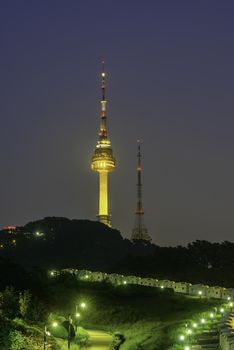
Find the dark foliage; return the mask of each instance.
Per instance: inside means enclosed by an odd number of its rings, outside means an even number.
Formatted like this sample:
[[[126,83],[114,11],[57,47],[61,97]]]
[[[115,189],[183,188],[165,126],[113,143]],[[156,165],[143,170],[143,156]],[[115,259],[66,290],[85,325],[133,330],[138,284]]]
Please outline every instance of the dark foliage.
[[[69,267],[81,269],[100,270],[100,271],[122,273],[132,275],[147,276],[162,279],[171,279],[177,281],[187,281],[193,283],[204,283],[229,287],[234,287],[234,243],[229,242],[217,243],[212,243],[205,241],[197,241],[190,244],[186,247],[161,247],[151,244],[133,243],[126,239],[123,239],[119,231],[110,228],[100,223],[86,220],[71,220],[64,218],[48,217],[44,219],[29,223],[23,227],[19,228],[14,237],[16,245],[11,244],[12,236],[1,231],[4,247],[1,251],[2,256],[8,257],[25,266],[36,266],[47,269],[65,268]],[[0,289],[8,285],[16,286],[22,288],[27,289],[29,282],[29,277],[22,268],[7,260],[0,258],[0,271],[2,271]],[[38,290],[39,296],[45,297],[47,287],[46,276],[42,271],[34,269],[30,282],[31,288],[37,289],[41,281],[42,288]],[[17,271],[13,280],[12,271]],[[32,281],[36,274],[37,280]],[[36,232],[42,233],[37,237]]]

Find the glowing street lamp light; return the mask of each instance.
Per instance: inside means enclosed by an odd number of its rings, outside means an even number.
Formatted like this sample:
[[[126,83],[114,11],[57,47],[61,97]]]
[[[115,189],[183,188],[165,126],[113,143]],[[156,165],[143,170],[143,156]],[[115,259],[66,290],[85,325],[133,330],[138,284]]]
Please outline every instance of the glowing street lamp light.
[[[184,349],[185,350],[190,350],[190,347],[189,346],[185,346]]]
[[[198,327],[197,323],[193,323],[193,328],[197,328]]]
[[[220,308],[220,311],[223,315],[224,311],[224,308]]]
[[[214,313],[210,313],[209,317],[212,319],[214,318]]]
[[[205,319],[203,317],[201,320],[202,325],[203,324],[205,324]]]
[[[85,304],[87,303],[82,302],[80,305],[81,308],[84,309],[85,309],[87,305]]]
[[[192,330],[190,329],[188,329],[187,332],[188,335],[191,335],[192,334]]]
[[[185,336],[184,335],[180,335],[179,338],[180,341],[184,341],[185,340]]]
[[[202,292],[200,289],[198,292],[199,297],[200,296],[201,297],[203,293]]]

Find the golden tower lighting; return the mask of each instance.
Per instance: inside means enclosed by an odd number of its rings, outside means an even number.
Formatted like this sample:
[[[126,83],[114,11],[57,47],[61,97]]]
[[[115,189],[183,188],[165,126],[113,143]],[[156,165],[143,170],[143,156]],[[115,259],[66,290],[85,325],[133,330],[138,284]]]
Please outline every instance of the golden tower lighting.
[[[106,74],[104,68],[104,61],[103,64],[101,76],[102,95],[100,120],[99,139],[97,142],[92,159],[91,167],[93,171],[97,171],[99,174],[99,210],[97,216],[99,221],[111,227],[111,216],[109,212],[108,205],[108,172],[115,170],[115,159],[113,156],[113,152],[111,147],[111,143],[107,136],[107,117],[106,108],[107,104],[106,97]]]

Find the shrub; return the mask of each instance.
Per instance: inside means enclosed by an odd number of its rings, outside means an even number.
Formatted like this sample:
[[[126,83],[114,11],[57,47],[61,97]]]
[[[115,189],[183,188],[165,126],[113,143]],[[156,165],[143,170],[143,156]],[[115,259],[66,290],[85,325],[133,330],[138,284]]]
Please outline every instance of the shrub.
[[[27,316],[30,321],[38,322],[39,321],[45,321],[47,317],[47,311],[45,305],[41,302],[35,297],[31,299],[30,306],[27,312]]]
[[[16,292],[13,287],[6,287],[4,291],[1,293],[0,294],[0,308],[3,316],[5,316],[8,318],[12,318],[16,317],[19,312],[18,294]]]
[[[9,350],[21,350],[25,349],[25,341],[23,335],[20,331],[15,330],[11,330],[13,331],[10,331],[8,339],[9,339]]]
[[[79,345],[82,346],[87,346],[89,342],[89,337],[90,339],[88,332],[81,327],[78,327],[77,332],[74,339],[74,343]]]
[[[122,334],[118,332],[115,332],[113,335],[113,340],[111,345],[111,349],[116,350],[118,350],[120,347],[125,341],[125,336]]]
[[[23,291],[25,292],[20,292],[19,297],[19,307],[20,313],[23,318],[27,318],[28,311],[30,306],[32,296],[30,292],[27,290]]]

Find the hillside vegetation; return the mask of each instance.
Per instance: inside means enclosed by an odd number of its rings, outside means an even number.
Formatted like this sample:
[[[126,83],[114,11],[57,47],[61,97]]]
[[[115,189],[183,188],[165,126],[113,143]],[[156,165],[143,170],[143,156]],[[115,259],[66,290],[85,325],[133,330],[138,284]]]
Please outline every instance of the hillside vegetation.
[[[43,324],[51,325],[51,320],[62,322],[68,319],[69,313],[75,319],[76,306],[85,301],[87,308],[83,310],[78,310],[82,313],[78,325],[87,328],[101,329],[111,332],[120,332],[127,340],[122,346],[122,350],[137,350],[141,349],[154,350],[160,350],[169,349],[178,339],[178,334],[180,327],[185,325],[188,320],[198,318],[198,314],[218,305],[221,301],[192,298],[176,294],[170,289],[159,289],[151,287],[128,285],[113,286],[105,283],[77,281],[72,275],[60,275],[56,277],[52,277],[44,271],[35,269],[28,272],[16,264],[4,259],[0,259],[0,271],[1,275],[0,286],[0,322],[2,326],[0,332],[0,348],[6,350],[31,350],[40,348],[43,341]],[[52,336],[49,340],[55,350],[61,349]],[[66,337],[66,330],[62,330],[62,337]]]
[[[197,241],[190,244],[186,247],[160,247],[153,244],[146,245],[141,243],[134,244],[121,236],[120,232],[100,223],[86,220],[72,220],[56,217],[48,217],[27,224],[17,229],[16,233],[9,233],[4,230],[0,232],[0,256],[8,257],[26,266],[38,266],[48,269],[72,267],[70,268],[87,269],[96,271],[113,272],[142,276],[148,276],[160,279],[166,279],[230,287],[234,287],[234,243],[229,242],[217,243],[212,243],[205,241]]]
[[[58,314],[66,314],[74,310],[75,304],[84,301],[87,305],[87,309],[83,312],[79,323],[86,328],[97,328],[112,332],[118,331],[125,336],[126,341],[120,348],[124,350],[137,350],[141,349],[154,350],[164,350],[168,349],[178,342],[179,329],[187,323],[191,319],[196,320],[202,313],[219,305],[220,301],[194,298],[180,295],[175,295],[172,290],[168,289],[161,290],[156,288],[130,285],[113,286],[103,283],[79,282],[70,277],[64,276],[59,276],[53,282],[53,288],[56,292],[54,302],[57,308]],[[65,295],[61,304],[60,295]]]

